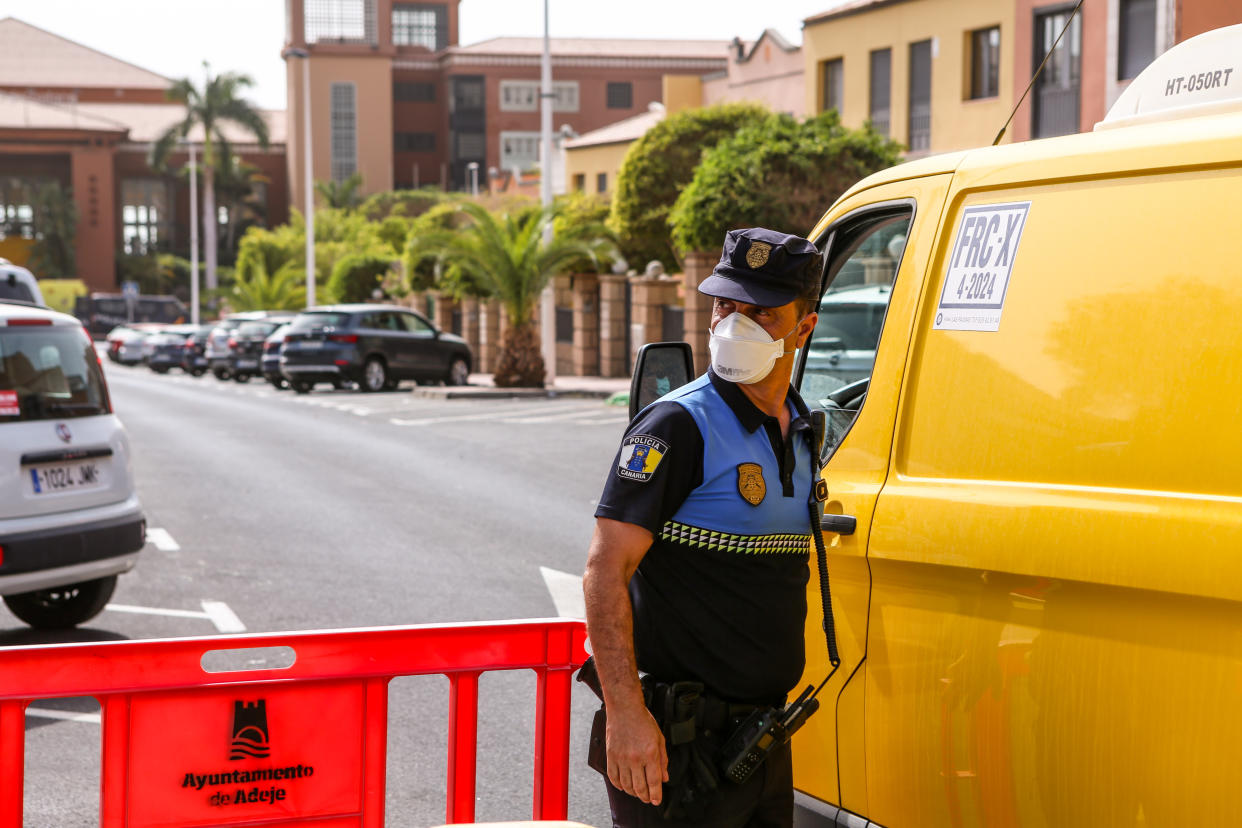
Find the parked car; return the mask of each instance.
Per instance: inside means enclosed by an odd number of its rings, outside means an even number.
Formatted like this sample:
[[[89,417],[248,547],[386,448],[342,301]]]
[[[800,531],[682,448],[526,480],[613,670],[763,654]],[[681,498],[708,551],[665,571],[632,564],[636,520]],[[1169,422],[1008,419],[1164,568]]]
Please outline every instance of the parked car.
[[[132,477],[128,437],[113,411],[101,365],[88,333],[73,316],[31,306],[0,301],[0,550],[0,594],[10,610],[27,624],[42,628],[67,628],[87,621],[102,610],[114,591],[117,576],[132,569],[145,542],[145,520]]]
[[[808,348],[805,371],[808,376],[821,375],[818,379],[808,381],[814,383],[816,393],[821,396],[871,375],[875,359],[875,344],[879,339],[892,290],[891,284],[851,285],[839,290],[829,290],[820,301],[818,323]]]
[[[228,344],[231,333],[245,322],[271,318],[286,321],[293,318],[294,314],[288,311],[248,311],[232,314],[216,323],[208,338],[206,348],[206,357],[208,361],[208,368],[218,380],[226,380],[231,377],[233,356]]]
[[[119,325],[138,323],[177,324],[184,323],[190,316],[184,304],[174,296],[156,295],[141,295],[130,297],[116,293],[92,293],[86,296],[80,296],[75,299],[74,314],[93,336],[101,336]]]
[[[206,355],[206,344],[211,331],[215,328],[214,324],[199,325],[188,335],[182,344],[180,367],[186,373],[196,377],[200,376],[205,373],[208,367],[208,361]]]
[[[105,339],[106,347],[106,353],[110,361],[119,363],[120,359],[119,354],[122,344],[128,339],[136,335],[137,331],[129,326],[123,325],[118,325],[109,331]]]
[[[172,325],[164,327],[159,333],[151,335],[144,340],[143,347],[146,356],[144,361],[156,373],[166,373],[174,367],[181,367],[185,343],[188,337],[200,330],[200,326],[189,325]]]
[[[280,370],[280,358],[285,335],[290,328],[290,323],[283,323],[267,337],[264,343],[260,366],[261,373],[266,380],[277,389],[282,390],[290,386]]]
[[[29,303],[33,305],[44,306],[45,302],[35,276],[26,268],[13,264],[6,259],[0,258],[0,301]]]
[[[141,363],[144,358],[144,345],[147,338],[158,333],[162,326],[154,325],[142,325],[144,326],[131,328],[132,333],[126,336],[120,343],[117,353],[117,362],[124,365],[135,365]]]
[[[233,378],[240,383],[248,382],[251,377],[261,373],[261,365],[266,339],[285,323],[272,320],[260,320],[242,323],[230,336],[227,343],[231,356],[230,370]]]
[[[437,381],[458,385],[466,384],[473,360],[466,341],[453,333],[441,331],[424,317],[408,309],[390,305],[360,304],[343,304],[308,309],[295,318],[286,334],[281,359],[281,371],[297,393],[307,393],[317,382],[330,382],[339,387],[346,381],[355,382],[365,393],[395,388],[400,380]]]

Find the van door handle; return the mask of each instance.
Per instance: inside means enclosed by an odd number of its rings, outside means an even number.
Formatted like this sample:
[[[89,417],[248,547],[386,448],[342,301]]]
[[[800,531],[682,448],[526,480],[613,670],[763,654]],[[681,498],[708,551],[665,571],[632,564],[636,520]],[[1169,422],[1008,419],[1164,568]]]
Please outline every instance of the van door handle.
[[[821,528],[827,532],[833,532],[840,535],[853,535],[856,530],[856,526],[857,522],[854,516],[846,515],[824,514],[821,519]]]

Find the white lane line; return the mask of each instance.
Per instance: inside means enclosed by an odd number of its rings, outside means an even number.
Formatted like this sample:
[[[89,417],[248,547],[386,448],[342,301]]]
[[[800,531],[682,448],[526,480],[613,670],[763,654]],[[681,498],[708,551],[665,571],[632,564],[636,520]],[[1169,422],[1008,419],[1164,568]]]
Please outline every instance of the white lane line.
[[[520,414],[530,414],[533,404],[527,403],[518,408],[508,407],[483,413],[471,414],[464,414],[413,419],[390,418],[389,422],[395,425],[408,426],[417,426],[457,422],[484,420],[491,420],[502,421],[505,417]],[[582,415],[586,413],[581,403],[571,403],[572,413],[576,415]],[[546,412],[549,408],[554,413],[566,411],[566,405],[547,404]]]
[[[603,419],[589,419],[576,421],[578,425],[602,425],[621,424],[629,422],[629,417],[611,417]]]
[[[205,600],[201,602],[205,613],[221,633],[245,632],[246,627],[228,605],[222,602]]]
[[[585,619],[585,609],[581,576],[576,575],[541,566],[540,571],[556,608],[559,617]]]
[[[228,605],[222,602],[205,600],[201,602],[204,611],[196,611],[166,608],[158,608],[108,603],[104,609],[117,612],[183,618],[192,618],[210,621],[221,633],[244,632],[246,627]]]
[[[73,721],[96,724],[101,724],[101,713],[82,713],[52,709],[26,707],[26,717],[32,717],[68,721]]]
[[[179,551],[180,547],[167,530],[160,528],[151,528],[149,527],[146,532],[146,540],[154,544],[160,551],[167,552],[172,552]]]
[[[211,620],[207,613],[203,612],[165,608],[154,608],[110,603],[105,606],[105,610],[135,614],[155,615],[169,617],[194,618]]]
[[[519,424],[538,423],[570,420],[582,417],[593,417],[599,414],[599,406],[592,406],[562,413],[516,418],[501,418],[500,421],[509,424]]]

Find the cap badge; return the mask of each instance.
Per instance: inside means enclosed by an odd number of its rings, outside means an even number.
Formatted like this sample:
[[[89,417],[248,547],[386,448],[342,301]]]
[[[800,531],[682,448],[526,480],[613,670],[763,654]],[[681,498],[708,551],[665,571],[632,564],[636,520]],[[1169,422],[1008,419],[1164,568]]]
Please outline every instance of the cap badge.
[[[755,463],[742,463],[737,466],[737,486],[739,494],[749,503],[753,506],[758,506],[763,500],[766,494],[766,485],[764,480],[762,466]]]
[[[751,269],[758,269],[768,262],[772,246],[767,243],[759,241],[752,241],[746,255],[746,261]]]

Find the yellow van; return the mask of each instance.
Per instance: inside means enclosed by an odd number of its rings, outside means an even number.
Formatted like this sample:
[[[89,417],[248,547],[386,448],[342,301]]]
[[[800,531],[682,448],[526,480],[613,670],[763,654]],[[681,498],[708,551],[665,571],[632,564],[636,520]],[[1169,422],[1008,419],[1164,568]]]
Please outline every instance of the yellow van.
[[[857,518],[853,535],[826,534],[842,666],[820,697],[824,706],[794,738],[799,826],[1236,826],[1242,763],[1242,25],[1190,39],[1156,60],[1124,93],[1094,133],[982,149],[911,162],[863,180],[831,207],[811,236],[826,253],[827,299],[838,273],[891,289],[869,377],[844,376],[825,360],[800,366],[795,379],[809,404],[829,410],[828,512]],[[812,566],[806,683],[828,673]]]

